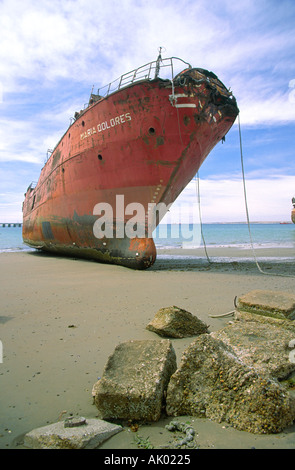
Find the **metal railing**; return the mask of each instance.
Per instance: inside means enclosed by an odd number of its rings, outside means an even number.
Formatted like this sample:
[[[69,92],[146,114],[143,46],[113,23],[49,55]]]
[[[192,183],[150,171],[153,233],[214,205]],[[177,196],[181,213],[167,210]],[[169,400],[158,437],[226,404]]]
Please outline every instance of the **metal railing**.
[[[111,94],[136,82],[144,80],[153,80],[161,75],[160,78],[172,80],[177,74],[182,71],[185,64],[185,68],[191,68],[190,64],[177,57],[174,57],[163,59],[159,56],[157,60],[146,64],[123,75],[109,84],[98,89],[97,93],[102,97],[106,97]]]
[[[32,190],[36,188],[38,182],[33,181],[33,183],[32,181],[28,188],[28,190]]]

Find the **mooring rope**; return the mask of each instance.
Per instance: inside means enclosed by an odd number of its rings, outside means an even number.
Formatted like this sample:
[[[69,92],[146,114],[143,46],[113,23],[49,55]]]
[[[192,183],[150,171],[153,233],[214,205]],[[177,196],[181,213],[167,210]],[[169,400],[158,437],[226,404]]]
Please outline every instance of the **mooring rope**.
[[[255,263],[258,269],[262,274],[267,275],[274,276],[289,277],[294,278],[295,276],[286,274],[276,273],[272,273],[264,271],[259,264],[254,247],[251,230],[247,198],[246,183],[245,177],[244,162],[243,152],[242,145],[242,137],[240,119],[240,112],[238,116],[239,144],[240,142],[240,155],[242,175],[245,209],[250,242],[251,247]],[[212,263],[209,257],[207,250],[206,243],[203,231],[203,226],[201,214],[200,190],[199,179],[199,171],[197,171],[196,186],[198,204],[199,212],[199,216],[201,231],[201,235],[207,260],[210,265]],[[181,136],[180,118],[179,115],[178,108],[176,108],[177,113],[178,127],[180,140],[183,146],[182,134]],[[172,83],[173,81],[173,75],[172,77]]]
[[[255,250],[253,242],[251,230],[250,225],[250,221],[248,207],[247,196],[245,176],[244,166],[244,162],[242,144],[242,140],[240,120],[240,114],[238,114],[238,125],[239,133],[240,151],[241,165],[244,196],[245,207],[247,223],[250,241],[250,243],[256,265],[258,269],[262,274],[274,276],[290,277],[294,278],[294,275],[283,274],[279,273],[274,273],[266,272],[261,268],[257,259]]]
[[[197,195],[199,214],[200,225],[201,231],[201,235],[204,247],[204,249],[208,263],[212,264],[208,254],[207,250],[206,243],[203,231],[203,226],[201,212],[200,190],[199,179],[199,170],[197,173],[196,185]]]
[[[274,276],[289,277],[294,278],[295,276],[293,275],[278,273],[272,273],[264,271],[261,267],[258,261],[255,250],[252,236],[248,206],[247,198],[246,183],[244,164],[243,150],[242,145],[242,137],[240,120],[240,116],[238,113],[239,144],[240,142],[240,154],[242,175],[243,187],[246,216],[247,223],[249,235],[250,243],[255,263],[258,269],[262,274],[267,275]],[[200,225],[201,229],[201,235],[202,239],[207,260],[210,264],[212,263],[209,257],[207,250],[206,243],[203,231],[203,226],[201,212],[201,203],[199,177],[199,172],[198,170],[196,181],[196,188],[198,204]],[[226,316],[231,314],[234,312],[229,312],[220,316]]]
[[[235,310],[234,310],[232,311],[231,311],[221,314],[216,315],[208,314],[209,317],[214,318],[220,318],[234,315],[235,314]]]

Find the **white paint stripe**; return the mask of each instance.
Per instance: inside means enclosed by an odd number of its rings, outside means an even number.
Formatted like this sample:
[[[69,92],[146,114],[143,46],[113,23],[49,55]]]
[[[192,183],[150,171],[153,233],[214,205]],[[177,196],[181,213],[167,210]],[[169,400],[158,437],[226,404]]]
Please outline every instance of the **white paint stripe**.
[[[174,96],[175,98],[184,97],[188,97],[188,95],[184,94],[175,94]]]
[[[191,104],[187,103],[189,104],[175,104],[175,107],[180,108],[189,108],[196,107],[196,104]]]

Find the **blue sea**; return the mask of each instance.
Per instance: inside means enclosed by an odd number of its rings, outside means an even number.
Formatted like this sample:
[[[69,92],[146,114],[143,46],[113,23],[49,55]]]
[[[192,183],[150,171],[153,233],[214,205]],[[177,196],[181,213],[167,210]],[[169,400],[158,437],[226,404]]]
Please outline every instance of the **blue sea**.
[[[256,223],[250,225],[250,232],[248,225],[243,223],[219,223],[215,224],[203,224],[201,233],[201,226],[189,224],[175,225],[167,226],[167,237],[165,231],[159,226],[153,234],[157,248],[197,248],[205,243],[206,247],[221,247],[250,248],[252,240],[254,248],[295,248],[295,225],[291,223]]]
[[[0,226],[0,252],[10,252],[27,251],[31,249],[23,243],[22,236],[22,227],[16,227],[12,226]]]
[[[203,224],[202,228],[203,238],[199,225],[192,225],[186,224],[178,225],[160,225],[153,234],[156,246],[159,249],[171,250],[171,256],[174,249],[183,249],[183,254],[186,255],[186,248],[197,248],[204,245],[204,239],[207,248],[214,247],[232,247],[240,249],[251,248],[251,240],[254,248],[274,248],[289,248],[294,249],[295,255],[295,224],[265,223],[255,223],[250,226],[251,239],[250,238],[249,229],[247,224],[224,223],[226,224]],[[22,227],[4,227],[0,226],[0,252],[9,252],[30,251],[32,249],[25,245],[22,240]]]

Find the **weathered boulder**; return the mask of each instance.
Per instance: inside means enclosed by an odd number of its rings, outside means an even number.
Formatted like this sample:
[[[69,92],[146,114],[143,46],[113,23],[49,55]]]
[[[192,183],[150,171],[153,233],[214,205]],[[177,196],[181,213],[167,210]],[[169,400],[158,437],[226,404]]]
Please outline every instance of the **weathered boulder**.
[[[266,290],[254,290],[238,298],[237,307],[239,309],[260,315],[264,315],[276,318],[295,320],[295,296],[286,292]]]
[[[151,322],[145,328],[156,333],[161,336],[176,338],[181,338],[193,336],[209,332],[208,331],[208,326],[191,313],[185,310],[175,306],[170,307],[160,308]]]
[[[295,417],[295,404],[290,395],[277,381],[266,374],[259,373],[256,369],[245,364],[237,357],[233,348],[208,334],[204,334],[197,337],[184,352],[180,366],[172,376],[167,390],[166,407],[167,414],[171,416],[189,415],[211,419],[218,422],[225,421],[237,429],[255,433],[275,433],[279,432],[292,423]]]
[[[250,367],[254,367],[259,372],[270,376],[279,380],[282,380],[295,371],[295,363],[290,361],[290,354],[291,350],[289,344],[295,337],[295,325],[294,321],[283,320],[244,312],[238,312],[236,316],[238,320],[215,332],[211,332],[211,336],[222,341],[233,349],[234,353],[242,362]]]
[[[158,421],[161,415],[163,398],[171,375],[176,369],[176,356],[170,340],[163,340],[155,340],[129,341],[118,345],[106,363],[102,377],[94,386],[94,399],[99,413],[99,417],[103,419],[122,419],[148,421]]]
[[[121,426],[106,422],[99,419],[88,419],[80,425],[76,421],[76,425],[69,425],[69,422],[65,420],[50,425],[35,429],[25,435],[24,444],[27,447],[35,449],[95,449],[104,441],[123,429]]]

